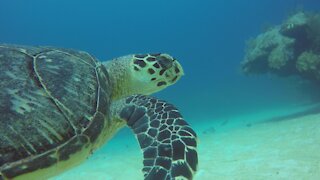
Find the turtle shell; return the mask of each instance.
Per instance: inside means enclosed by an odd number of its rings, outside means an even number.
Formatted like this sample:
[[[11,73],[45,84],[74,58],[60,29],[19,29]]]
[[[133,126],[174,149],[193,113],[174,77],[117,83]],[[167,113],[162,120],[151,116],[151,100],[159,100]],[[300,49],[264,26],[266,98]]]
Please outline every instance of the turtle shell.
[[[72,155],[82,151],[91,152],[93,147],[102,131],[108,124],[111,89],[108,74],[104,66],[86,52],[64,49],[44,47],[32,47],[5,45],[0,45],[0,159],[0,179],[10,179],[31,172],[37,171],[57,164],[63,161],[67,161]]]

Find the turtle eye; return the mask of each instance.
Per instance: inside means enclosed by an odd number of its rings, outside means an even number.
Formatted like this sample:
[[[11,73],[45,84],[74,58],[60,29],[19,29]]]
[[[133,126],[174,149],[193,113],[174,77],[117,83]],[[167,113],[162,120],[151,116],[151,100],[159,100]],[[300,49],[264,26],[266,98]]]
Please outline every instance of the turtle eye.
[[[158,56],[157,58],[156,56],[156,61],[159,63],[162,68],[167,69],[171,68],[173,64],[173,60],[168,58],[169,57],[162,56]]]

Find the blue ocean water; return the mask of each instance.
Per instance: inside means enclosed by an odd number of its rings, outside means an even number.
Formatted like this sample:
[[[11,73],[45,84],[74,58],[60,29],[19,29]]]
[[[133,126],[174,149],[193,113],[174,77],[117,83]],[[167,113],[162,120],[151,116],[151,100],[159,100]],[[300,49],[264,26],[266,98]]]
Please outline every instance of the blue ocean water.
[[[240,71],[240,63],[244,55],[245,42],[248,38],[253,37],[260,33],[264,26],[278,24],[289,14],[295,10],[301,8],[308,10],[319,10],[320,4],[318,0],[290,0],[281,2],[276,0],[262,1],[246,0],[242,1],[234,0],[221,1],[204,0],[199,2],[178,0],[174,1],[165,0],[159,1],[138,0],[134,1],[122,0],[95,1],[73,0],[68,1],[60,0],[33,0],[29,1],[13,0],[1,0],[0,5],[0,41],[6,43],[33,45],[47,45],[85,50],[89,52],[102,61],[131,53],[152,52],[167,52],[179,59],[185,69],[186,76],[178,83],[163,92],[159,93],[160,97],[169,100],[178,106],[185,115],[191,119],[196,119],[200,116],[215,118],[224,114],[237,113],[255,108],[264,108],[269,105],[300,100],[289,85],[289,90],[285,89],[283,83],[263,77],[244,77]]]
[[[140,0],[131,1],[127,0],[97,0],[93,1],[77,0],[30,0],[26,1],[18,0],[0,0],[0,43],[6,43],[32,45],[46,45],[84,50],[90,53],[102,61],[133,53],[156,52],[166,52],[178,58],[185,70],[185,76],[175,85],[155,95],[176,105],[189,123],[193,125],[227,117],[258,111],[269,108],[275,108],[299,104],[312,103],[312,97],[308,95],[293,82],[294,80],[278,78],[266,75],[260,76],[244,76],[240,70],[240,64],[243,59],[246,40],[259,34],[268,26],[281,23],[288,15],[298,9],[311,10],[320,10],[320,0],[289,0],[285,1],[273,0],[258,1],[254,0],[204,0],[200,1],[182,0],[164,0],[160,1]]]

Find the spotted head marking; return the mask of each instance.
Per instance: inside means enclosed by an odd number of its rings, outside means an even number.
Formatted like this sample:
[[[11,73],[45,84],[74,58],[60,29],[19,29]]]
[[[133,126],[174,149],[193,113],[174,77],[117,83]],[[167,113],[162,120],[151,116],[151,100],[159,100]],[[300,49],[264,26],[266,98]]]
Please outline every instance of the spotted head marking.
[[[182,67],[178,61],[170,55],[162,53],[155,54],[140,54],[134,55],[133,59],[132,64],[133,69],[135,78],[139,81],[147,84],[147,90],[148,88],[151,94],[173,84],[179,80],[184,73]]]

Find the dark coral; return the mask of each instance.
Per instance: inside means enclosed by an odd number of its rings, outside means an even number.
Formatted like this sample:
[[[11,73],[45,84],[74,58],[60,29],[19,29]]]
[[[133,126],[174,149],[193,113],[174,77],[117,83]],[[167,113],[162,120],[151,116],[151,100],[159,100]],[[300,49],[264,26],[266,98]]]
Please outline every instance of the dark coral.
[[[242,63],[242,71],[247,74],[273,73],[282,76],[296,75],[308,79],[320,81],[320,13],[298,12],[291,16],[280,25],[272,27],[267,31],[248,41],[246,51],[245,57]]]

